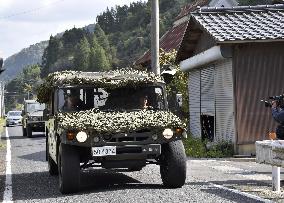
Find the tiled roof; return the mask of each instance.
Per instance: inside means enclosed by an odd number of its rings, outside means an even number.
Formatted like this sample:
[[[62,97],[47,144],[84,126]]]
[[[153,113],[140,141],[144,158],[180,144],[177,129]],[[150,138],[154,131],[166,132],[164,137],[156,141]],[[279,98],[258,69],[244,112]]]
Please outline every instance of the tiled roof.
[[[167,32],[163,36],[160,40],[160,49],[162,49],[167,52],[172,50],[174,49],[178,49],[182,40],[183,36],[187,26],[188,22],[186,22],[174,27],[173,27]],[[144,63],[151,60],[151,53],[149,49],[142,57],[138,59],[135,63],[138,64]]]
[[[204,29],[218,42],[231,42],[235,41],[256,40],[269,40],[284,39],[284,4],[275,4],[277,5],[253,6],[243,6],[228,8],[201,8],[197,11],[192,14],[193,19]]]
[[[182,40],[184,34],[188,24],[188,21],[187,21],[175,26],[174,26],[168,31],[160,38],[160,49],[162,49],[166,51],[178,50]],[[185,16],[189,15],[189,13],[197,9],[198,6],[203,6],[207,4],[209,0],[197,0],[192,3],[189,4],[183,8],[182,9],[180,13],[177,17],[176,20],[178,20]],[[143,64],[151,61],[151,53],[149,49],[148,51],[143,54],[135,63],[136,64]]]
[[[199,6],[203,6],[208,4],[209,2],[209,0],[197,0],[192,3],[187,4],[187,5],[182,8],[180,13],[179,14],[176,18],[176,20],[180,19],[185,16],[189,15],[189,13],[193,11]]]

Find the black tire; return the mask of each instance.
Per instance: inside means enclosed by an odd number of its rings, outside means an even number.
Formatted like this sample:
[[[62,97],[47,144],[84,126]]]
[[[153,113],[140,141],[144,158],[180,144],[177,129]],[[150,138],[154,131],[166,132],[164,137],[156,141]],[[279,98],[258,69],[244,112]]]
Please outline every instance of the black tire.
[[[26,127],[26,133],[28,138],[32,138],[32,129],[28,124]]]
[[[9,124],[6,124],[6,127],[9,127]]]
[[[61,193],[63,194],[74,193],[78,191],[80,186],[80,161],[79,154],[73,146],[67,145],[61,143],[59,147],[58,162],[59,182],[59,188]]]
[[[27,133],[26,128],[22,127],[22,132],[24,137],[28,136],[27,135]]]
[[[185,182],[186,176],[186,157],[184,148],[183,144],[181,140],[179,140],[164,144],[162,146],[162,152],[160,162],[161,160],[160,170],[162,181],[164,185],[165,186],[171,188],[178,188],[183,186]]]

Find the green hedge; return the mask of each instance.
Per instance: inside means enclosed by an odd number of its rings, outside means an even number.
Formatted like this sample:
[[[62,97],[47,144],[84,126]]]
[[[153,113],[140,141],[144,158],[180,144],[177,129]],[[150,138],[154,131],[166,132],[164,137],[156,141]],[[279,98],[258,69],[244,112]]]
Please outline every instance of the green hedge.
[[[187,156],[197,158],[217,158],[232,157],[234,154],[234,148],[233,144],[228,142],[224,141],[217,143],[209,144],[212,146],[208,147],[208,142],[207,140],[203,140],[199,138],[195,138],[191,136],[190,135],[187,139],[183,139],[183,141],[186,153]]]

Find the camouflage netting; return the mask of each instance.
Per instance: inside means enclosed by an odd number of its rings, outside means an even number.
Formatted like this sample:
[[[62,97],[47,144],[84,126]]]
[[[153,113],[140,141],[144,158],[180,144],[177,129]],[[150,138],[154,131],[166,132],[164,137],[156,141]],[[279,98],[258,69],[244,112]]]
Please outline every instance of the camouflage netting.
[[[163,82],[162,77],[157,76],[153,73],[131,69],[122,69],[118,70],[104,72],[89,72],[69,71],[65,71],[52,73],[48,75],[44,82],[38,89],[37,100],[41,103],[47,103],[51,92],[52,88],[59,86],[76,85],[93,85],[97,87],[111,88],[115,88],[125,86],[135,86],[141,84],[147,84],[157,82]]]
[[[58,113],[58,123],[60,127],[66,130],[86,130],[91,129],[98,133],[104,134],[105,133],[112,133],[127,132],[135,130],[144,129],[150,128],[160,130],[167,128],[184,128],[186,127],[184,123],[182,123],[180,119],[172,113],[168,111],[161,111],[145,110],[130,112],[102,112],[96,109],[84,111],[79,112],[67,113]]]

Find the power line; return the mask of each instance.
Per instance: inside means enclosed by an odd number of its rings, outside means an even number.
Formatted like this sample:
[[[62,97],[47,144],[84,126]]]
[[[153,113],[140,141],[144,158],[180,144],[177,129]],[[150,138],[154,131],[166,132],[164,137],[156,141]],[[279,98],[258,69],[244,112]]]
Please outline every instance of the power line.
[[[40,10],[44,9],[49,6],[52,5],[54,5],[62,2],[66,0],[58,0],[53,2],[52,2],[47,5],[35,8],[28,10],[27,10],[20,12],[5,16],[1,17],[0,16],[0,20],[7,19],[18,16],[23,15],[25,15],[31,13],[36,12]]]

